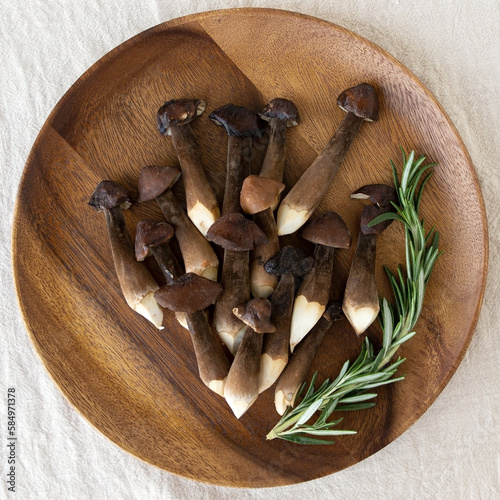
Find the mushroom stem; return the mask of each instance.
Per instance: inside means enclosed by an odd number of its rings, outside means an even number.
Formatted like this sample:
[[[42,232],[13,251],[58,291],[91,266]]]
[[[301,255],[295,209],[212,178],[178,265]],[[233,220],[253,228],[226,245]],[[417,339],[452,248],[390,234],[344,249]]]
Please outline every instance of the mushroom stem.
[[[173,254],[168,245],[165,244],[150,248],[150,251],[154,257],[157,263],[165,278],[167,283],[171,283],[180,277],[183,273],[183,271],[178,260]]]
[[[289,355],[290,335],[290,325],[295,289],[295,280],[292,274],[288,273],[282,275],[277,285],[271,298],[272,310],[271,323],[276,327],[276,332],[269,334],[265,334],[260,363],[259,388],[259,393],[264,391],[270,387],[278,378],[287,364]]]
[[[334,178],[350,146],[362,124],[363,120],[352,113],[347,113],[333,136],[311,165],[302,175],[283,200],[278,210],[277,219],[278,235],[290,234],[298,230],[311,216],[322,200]]]
[[[264,333],[274,332],[275,328],[270,322],[272,307],[268,299],[256,298],[245,304],[241,304],[233,309],[233,313],[246,325],[241,344],[238,350],[228,375],[224,396],[237,418],[244,414],[257,398],[259,393],[259,380],[260,360]]]
[[[278,379],[275,391],[275,406],[278,413],[282,416],[288,406],[293,406],[298,391],[301,385],[306,378],[307,374],[318,349],[331,325],[331,321],[329,321],[323,316],[316,324],[309,333],[298,345],[288,363]]]
[[[240,346],[237,352],[226,380],[224,392],[224,396],[236,417],[240,418],[257,399],[259,392],[259,381],[260,359],[263,341],[263,335],[255,332],[251,327],[245,325]]]
[[[217,282],[218,265],[219,263],[216,255],[210,244],[202,235],[183,210],[173,193],[169,189],[158,196],[156,199],[167,221],[175,227],[175,234],[178,241],[184,262],[186,273],[192,272]]]
[[[186,198],[187,214],[201,233],[205,235],[209,228],[220,215],[218,204],[213,191],[207,178],[200,156],[197,144],[190,123],[182,126],[175,126],[171,127],[171,134],[182,172],[185,188]]]
[[[186,314],[187,325],[190,332],[198,367],[200,377],[204,384],[219,395],[224,396],[224,391],[227,375],[230,368],[230,364],[215,336],[215,335],[209,324],[206,315],[202,310],[197,312]]]
[[[249,273],[249,251],[234,251],[225,248],[221,276],[221,284],[224,290],[215,304],[213,322],[215,328],[219,336],[233,354],[235,354],[241,341],[245,328],[244,324],[232,314],[232,309],[239,304],[246,303],[250,298]],[[239,200],[239,195],[243,181],[249,172],[248,156],[251,145],[251,137],[244,138],[233,136],[228,136],[227,170],[225,191],[222,211],[222,215],[242,212]]]
[[[264,267],[265,262],[278,252],[280,247],[275,220],[271,207],[261,212],[254,214],[254,221],[264,233],[268,239],[268,243],[256,246],[252,253],[251,259],[250,284],[252,295],[256,297],[268,298],[274,291],[278,282],[278,278],[267,273]]]
[[[299,120],[298,111],[294,103],[286,99],[275,98],[262,111],[260,116],[270,123],[270,135],[265,157],[260,172],[260,177],[282,183],[286,154],[286,129],[290,126],[296,126]],[[264,269],[264,265],[279,249],[278,231],[273,214],[279,203],[279,194],[268,209],[254,214],[254,221],[264,232],[269,240],[267,244],[256,247],[252,255],[250,276],[251,290],[254,297],[269,297],[273,292],[278,282],[277,277],[269,275]]]
[[[362,187],[350,196],[355,199],[369,199],[374,205],[366,205],[361,213],[360,224],[360,233],[354,257],[346,285],[344,296],[343,310],[357,335],[361,334],[371,325],[378,315],[380,307],[375,277],[375,266],[376,246],[378,237],[392,222],[391,218],[387,219],[372,226],[371,222],[377,217],[395,208],[390,203],[396,200],[396,190],[391,186],[380,184],[375,184]]]
[[[222,215],[226,215],[230,213],[242,213],[240,202],[240,191],[244,180],[249,174],[249,169],[250,165],[249,160],[251,148],[251,137],[244,137],[228,136],[227,165],[227,169],[224,196],[222,210]]]
[[[150,248],[150,251],[154,257],[164,276],[167,284],[175,281],[184,273],[179,262],[170,249],[168,245],[165,244]],[[186,314],[183,312],[174,312],[175,316],[180,325],[184,328],[188,329]]]
[[[136,262],[134,246],[126,225],[122,210],[119,205],[112,208],[104,210],[115,269],[123,295],[128,305],[151,322],[158,328],[162,330],[163,312],[154,298],[154,294],[159,287],[143,262]]]
[[[324,245],[316,245],[314,253],[315,262],[313,268],[305,275],[297,293],[293,308],[290,331],[290,347],[292,353],[296,345],[303,339],[319,320],[325,311],[328,301],[331,283],[333,267],[333,261],[335,249]]]
[[[286,152],[286,133],[287,125],[285,120],[275,118],[270,119],[270,133],[268,145],[259,176],[273,179],[282,183]],[[274,211],[278,203],[273,208]]]
[[[221,275],[221,283],[223,290],[216,303],[214,308],[213,323],[215,329],[221,339],[231,352],[232,354],[236,353],[240,345],[245,329],[245,325],[236,317],[232,314],[232,310],[236,305],[247,302],[250,298],[249,279],[249,251],[235,251],[224,249],[223,268]]]
[[[380,309],[379,300],[375,278],[375,262],[377,235],[360,233],[356,249],[345,290],[343,306],[344,313],[353,327],[357,335],[362,334],[376,318]]]

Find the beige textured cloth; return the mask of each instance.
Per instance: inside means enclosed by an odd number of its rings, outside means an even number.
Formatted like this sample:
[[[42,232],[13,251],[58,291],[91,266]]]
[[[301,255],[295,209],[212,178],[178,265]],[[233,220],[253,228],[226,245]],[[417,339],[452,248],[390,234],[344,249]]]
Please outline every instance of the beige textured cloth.
[[[500,187],[500,137],[497,124],[500,116],[500,3],[496,0],[418,0],[341,1],[315,0],[252,1],[184,0],[168,1],[142,0],[10,0],[0,4],[0,97],[1,143],[0,238],[3,259],[0,263],[1,304],[0,377],[0,497],[10,498],[7,481],[7,387],[16,387],[18,440],[16,478],[17,498],[28,499],[240,499],[337,498],[348,499],[399,498],[480,499],[500,498],[500,406],[498,364],[500,360],[500,236],[498,198]],[[15,297],[10,259],[10,243],[13,209],[20,177],[32,144],[49,113],[71,84],[105,53],[137,33],[169,19],[196,12],[231,7],[269,7],[286,9],[316,16],[348,28],[384,48],[416,74],[441,103],[463,138],[477,170],[488,212],[490,236],[490,269],[484,304],[476,333],[459,369],[438,399],[416,424],[388,447],[357,465],[332,476],[294,486],[259,490],[237,490],[207,485],[177,477],[146,464],[121,450],[92,427],[65,399],[50,378],[29,341]]]

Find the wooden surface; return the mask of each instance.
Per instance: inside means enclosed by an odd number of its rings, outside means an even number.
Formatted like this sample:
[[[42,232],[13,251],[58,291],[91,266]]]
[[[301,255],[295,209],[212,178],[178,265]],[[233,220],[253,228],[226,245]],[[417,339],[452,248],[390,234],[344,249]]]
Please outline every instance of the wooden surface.
[[[128,452],[167,471],[204,482],[241,487],[261,487],[297,483],[330,474],[362,460],[390,443],[415,422],[437,397],[458,366],[471,339],[481,305],[487,268],[487,230],[482,199],[472,163],[452,124],[434,98],[411,73],[377,47],[346,30],[320,20],[282,11],[246,9],[205,13],[171,21],[140,34],[109,53],[82,76],[56,106],[39,135],[28,160],[19,191],[13,231],[13,263],[19,302],[30,336],[44,364],[66,397],[95,427]],[[429,286],[417,335],[399,350],[407,360],[400,369],[406,380],[380,390],[375,409],[346,414],[342,427],[359,430],[357,435],[340,437],[334,446],[305,447],[264,438],[279,418],[274,411],[273,388],[260,396],[252,408],[238,422],[223,399],[207,390],[199,379],[189,335],[178,326],[169,312],[161,333],[125,305],[115,276],[103,217],[86,205],[89,197],[99,180],[112,179],[135,191],[140,169],[146,164],[176,165],[172,142],[156,132],[155,113],[168,98],[196,97],[207,100],[207,112],[193,124],[210,179],[221,202],[226,156],[226,137],[205,116],[228,101],[257,110],[276,96],[292,99],[299,108],[303,123],[290,130],[285,180],[288,189],[320,151],[344,116],[335,99],[343,89],[364,81],[376,86],[381,96],[380,121],[362,127],[318,213],[331,209],[341,213],[354,238],[352,249],[335,253],[336,283],[339,299],[354,251],[362,203],[349,200],[349,193],[366,183],[391,181],[389,157],[400,164],[399,144],[440,163],[423,199],[422,213],[430,225],[437,225],[445,255],[439,260]],[[314,365],[322,378],[335,376],[344,360],[358,356],[360,342],[345,320],[333,326]],[[404,258],[402,227],[394,224],[380,237],[377,270],[381,294],[389,295],[381,265],[393,268]],[[131,231],[141,218],[161,216],[155,204],[136,205],[125,214]],[[376,326],[368,333],[375,342],[381,336]],[[265,144],[258,145],[255,169]]]

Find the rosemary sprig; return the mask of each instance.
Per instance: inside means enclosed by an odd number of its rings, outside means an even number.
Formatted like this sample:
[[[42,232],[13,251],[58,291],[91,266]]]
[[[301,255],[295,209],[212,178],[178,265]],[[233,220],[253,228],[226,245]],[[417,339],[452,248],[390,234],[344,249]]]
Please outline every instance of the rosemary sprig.
[[[352,365],[347,360],[334,381],[325,380],[318,389],[314,388],[317,371],[314,375],[305,394],[295,408],[289,407],[280,420],[267,435],[267,439],[278,438],[301,444],[332,444],[331,436],[357,433],[355,431],[334,429],[343,419],[328,421],[333,411],[366,409],[375,406],[373,400],[377,395],[372,389],[402,380],[403,376],[393,378],[398,368],[406,359],[399,358],[391,363],[392,358],[400,346],[415,335],[414,327],[421,313],[426,285],[430,277],[435,263],[440,254],[438,247],[440,234],[433,227],[426,235],[423,220],[419,218],[419,209],[424,187],[433,173],[428,170],[436,164],[424,164],[425,156],[415,159],[414,150],[407,156],[402,149],[403,167],[401,179],[398,178],[396,166],[390,160],[398,202],[393,204],[396,212],[388,212],[372,220],[370,226],[389,219],[397,220],[404,224],[405,234],[406,271],[399,265],[395,274],[385,267],[395,299],[394,304],[382,297],[379,319],[383,333],[382,347],[377,354],[366,336],[360,354]],[[307,385],[305,381],[296,398],[300,398]],[[310,420],[316,412],[321,412],[311,424]]]

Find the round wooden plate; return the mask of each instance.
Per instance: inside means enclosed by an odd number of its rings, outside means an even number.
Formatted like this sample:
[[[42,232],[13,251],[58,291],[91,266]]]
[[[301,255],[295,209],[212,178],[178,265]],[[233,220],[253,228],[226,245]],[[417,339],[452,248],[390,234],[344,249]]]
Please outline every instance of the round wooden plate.
[[[433,402],[457,368],[473,335],[482,300],[487,266],[487,230],[483,202],[473,166],[460,137],[441,107],[415,76],[378,47],[341,27],[307,16],[278,10],[242,9],[197,14],[161,24],[125,42],[91,67],[62,98],[44,125],[31,151],[19,189],[13,233],[13,261],[19,302],[30,336],[49,373],[72,404],[99,430],[128,452],[167,471],[200,481],[227,486],[260,487],[296,483],[331,474],[364,459],[390,443],[413,424]],[[376,408],[346,414],[341,428],[357,429],[358,435],[340,437],[333,446],[300,446],[278,440],[266,441],[265,436],[277,421],[272,390],[266,391],[238,422],[223,399],[206,389],[199,380],[189,335],[167,314],[161,333],[125,305],[116,280],[103,217],[86,204],[98,181],[111,178],[135,192],[139,171],[145,165],[176,165],[172,142],[157,133],[155,119],[157,108],[170,98],[195,97],[206,99],[208,111],[193,124],[210,178],[221,200],[226,158],[226,137],[205,115],[228,101],[257,110],[277,95],[294,100],[300,110],[302,123],[290,131],[285,181],[289,188],[323,147],[344,116],[335,101],[341,90],[365,81],[374,85],[381,95],[380,121],[363,125],[318,213],[330,209],[341,213],[353,235],[352,249],[337,252],[335,281],[340,299],[355,245],[361,202],[348,199],[351,192],[366,183],[391,182],[390,158],[401,164],[399,145],[439,163],[424,196],[421,215],[441,232],[441,247],[445,252],[436,265],[415,337],[399,350],[407,360],[400,369],[406,380],[379,390]],[[314,365],[322,378],[335,376],[344,360],[356,357],[361,343],[344,320],[332,328]],[[377,269],[381,293],[390,297],[382,266],[394,267],[404,259],[402,227],[395,223],[380,238]],[[154,204],[143,204],[125,213],[132,232],[140,218],[162,216]],[[376,343],[380,333],[375,325],[369,333]],[[256,166],[265,145],[257,144]]]

